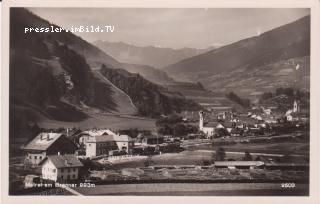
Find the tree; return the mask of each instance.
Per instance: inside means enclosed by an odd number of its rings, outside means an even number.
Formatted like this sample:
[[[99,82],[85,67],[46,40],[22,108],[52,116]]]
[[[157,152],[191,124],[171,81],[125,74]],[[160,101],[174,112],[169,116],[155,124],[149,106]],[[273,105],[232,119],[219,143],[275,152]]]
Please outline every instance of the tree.
[[[224,161],[225,160],[226,152],[225,154],[225,149],[221,147],[216,151],[215,158],[215,160],[218,161]]]
[[[251,104],[249,99],[241,98],[236,94],[234,92],[230,92],[225,96],[229,99],[237,103],[243,107],[246,108],[250,107],[250,103]]]
[[[245,151],[245,154],[242,160],[245,161],[252,161],[253,159],[251,155],[248,151]]]
[[[266,100],[272,98],[273,96],[272,92],[264,92],[261,97],[261,100]]]

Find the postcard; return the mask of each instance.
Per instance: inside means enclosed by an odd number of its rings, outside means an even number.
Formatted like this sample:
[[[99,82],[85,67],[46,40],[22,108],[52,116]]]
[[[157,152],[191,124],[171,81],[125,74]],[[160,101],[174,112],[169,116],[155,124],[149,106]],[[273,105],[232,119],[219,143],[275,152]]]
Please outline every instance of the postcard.
[[[319,5],[319,1],[224,1],[135,1],[4,1],[2,11],[2,119],[2,198],[4,203],[39,202],[97,203],[106,202],[114,203],[131,202],[183,202],[261,203],[274,202],[319,203],[319,137],[319,81]]]

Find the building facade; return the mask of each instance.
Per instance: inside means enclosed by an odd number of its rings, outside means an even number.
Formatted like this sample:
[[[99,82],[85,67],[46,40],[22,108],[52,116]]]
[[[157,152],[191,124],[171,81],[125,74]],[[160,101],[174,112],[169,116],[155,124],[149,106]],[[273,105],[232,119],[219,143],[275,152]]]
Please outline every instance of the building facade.
[[[52,156],[47,156],[40,164],[42,168],[42,178],[44,179],[53,181],[57,182],[63,182],[80,179],[79,178],[79,173],[80,169],[83,165],[78,158],[74,155],[50,155]]]
[[[49,155],[55,155],[59,153],[62,154],[74,154],[77,148],[75,144],[67,138],[64,134],[58,133],[47,133],[43,132],[38,135],[30,142],[23,148],[25,153],[26,153],[25,162],[34,166],[36,166],[37,165]]]
[[[134,144],[134,142],[132,138],[127,135],[114,135],[113,137],[118,147],[119,151],[123,151],[127,153],[128,154],[133,154]]]
[[[111,152],[116,151],[118,151],[118,147],[117,144],[112,135],[104,135],[102,136],[97,136],[91,137],[87,140],[86,145],[86,156],[89,157],[93,157],[103,155],[110,155],[114,154]]]

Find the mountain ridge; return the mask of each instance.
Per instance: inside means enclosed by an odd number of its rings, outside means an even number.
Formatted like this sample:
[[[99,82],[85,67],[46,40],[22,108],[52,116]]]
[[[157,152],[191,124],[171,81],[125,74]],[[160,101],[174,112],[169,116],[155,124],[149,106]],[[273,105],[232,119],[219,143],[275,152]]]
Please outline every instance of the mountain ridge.
[[[145,46],[140,46],[129,44],[122,42],[113,42],[98,40],[93,42],[93,44],[102,50],[109,55],[116,59],[120,62],[130,64],[137,64],[146,65],[160,69],[171,64],[183,59],[200,54],[209,50],[216,49],[214,45],[204,49],[188,48],[175,49],[167,47]]]
[[[30,104],[41,107],[45,114],[42,117],[49,117],[56,120],[67,121],[83,120],[90,116],[90,112],[104,112],[128,115],[135,115],[137,111],[128,95],[108,82],[96,73],[102,65],[106,65],[110,69],[121,68],[122,64],[99,49],[85,41],[79,37],[69,32],[53,33],[32,33],[24,34],[23,28],[28,27],[47,27],[52,24],[27,10],[22,8],[15,8],[11,10],[10,17],[11,24],[10,31],[11,38],[10,45],[10,91],[11,111],[14,115],[19,113],[14,111],[18,101],[26,101],[22,105]],[[123,70],[118,72],[119,75],[128,73]],[[176,99],[167,98],[168,101]],[[28,108],[31,111],[37,110]],[[70,114],[62,114],[68,112]],[[147,112],[145,116],[149,116]]]
[[[236,77],[230,80],[234,82],[233,85],[224,82],[225,78],[229,75],[243,72],[249,75],[257,71],[259,67],[262,69],[267,66],[279,62],[306,56],[310,56],[310,15],[293,22],[266,32],[258,36],[241,40],[237,42],[219,48],[181,61],[164,68],[168,75],[179,81],[199,81],[208,89],[212,91],[221,91],[224,87],[228,87],[228,91],[241,88],[241,85],[236,83]],[[271,73],[261,78],[255,76],[254,80],[268,80],[271,84],[272,78],[277,79],[277,75]],[[245,74],[244,74],[240,80],[245,80]],[[294,70],[296,64],[289,68]],[[289,87],[293,82],[287,81]],[[305,76],[308,76],[308,70],[306,70]],[[259,87],[252,87],[252,89],[259,89]],[[302,63],[306,65],[310,63],[306,62]],[[251,83],[247,79],[246,83]],[[305,61],[309,58],[303,58]],[[224,85],[217,85],[219,83]],[[307,66],[305,69],[309,69]]]

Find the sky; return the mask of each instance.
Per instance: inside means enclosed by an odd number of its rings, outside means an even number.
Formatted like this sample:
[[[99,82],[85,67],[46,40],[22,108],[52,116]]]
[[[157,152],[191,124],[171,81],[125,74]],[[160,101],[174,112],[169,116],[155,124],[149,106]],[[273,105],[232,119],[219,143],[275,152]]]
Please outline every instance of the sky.
[[[249,37],[256,36],[264,32],[280,26],[294,21],[302,17],[310,14],[310,10],[301,8],[294,9],[282,8],[202,8],[188,8],[184,9],[180,8],[89,8],[28,8],[34,13],[48,21],[64,28],[69,28],[72,26],[100,26],[110,25],[115,27],[114,32],[92,33],[77,33],[75,34],[90,42],[98,40],[103,40],[113,42],[123,42],[139,46],[148,46],[169,47],[177,49],[185,47],[198,48],[206,48],[210,46],[220,46],[229,44]]]

